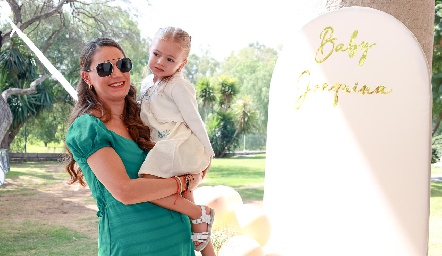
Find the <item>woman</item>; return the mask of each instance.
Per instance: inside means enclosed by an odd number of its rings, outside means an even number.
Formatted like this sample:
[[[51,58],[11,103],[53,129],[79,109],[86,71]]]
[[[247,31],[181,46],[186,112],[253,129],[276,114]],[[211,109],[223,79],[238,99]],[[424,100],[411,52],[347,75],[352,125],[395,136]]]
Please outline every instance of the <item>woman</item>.
[[[176,255],[191,256],[195,255],[193,242],[190,238],[191,232],[189,217],[180,213],[149,203],[159,200],[176,201],[185,200],[179,194],[197,187],[202,178],[201,174],[191,176],[188,183],[184,177],[175,177],[164,179],[150,179],[138,178],[138,171],[153,143],[149,139],[149,130],[141,121],[139,107],[136,102],[136,90],[130,81],[131,60],[126,57],[124,51],[114,40],[106,38],[96,38],[87,44],[83,50],[80,58],[81,78],[77,88],[79,98],[70,117],[70,127],[66,136],[66,142],[71,159],[66,168],[71,177],[70,184],[77,182],[83,185],[88,185],[97,204],[99,221],[98,238],[99,255]],[[193,215],[201,216],[201,208],[196,206],[191,210]],[[187,188],[181,184],[188,184]]]

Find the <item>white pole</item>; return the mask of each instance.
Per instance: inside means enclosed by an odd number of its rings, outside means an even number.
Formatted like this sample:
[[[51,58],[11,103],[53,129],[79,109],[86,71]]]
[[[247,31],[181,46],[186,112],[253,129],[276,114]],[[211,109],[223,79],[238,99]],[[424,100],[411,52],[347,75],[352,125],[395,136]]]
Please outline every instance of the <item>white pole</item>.
[[[71,96],[76,102],[78,99],[77,92],[65,78],[52,64],[45,56],[34,44],[12,21],[9,17],[6,17],[13,29],[13,31],[11,35],[15,32],[17,32],[18,36],[22,38],[23,40],[30,48],[36,55],[43,64],[48,70],[61,84],[65,89]]]

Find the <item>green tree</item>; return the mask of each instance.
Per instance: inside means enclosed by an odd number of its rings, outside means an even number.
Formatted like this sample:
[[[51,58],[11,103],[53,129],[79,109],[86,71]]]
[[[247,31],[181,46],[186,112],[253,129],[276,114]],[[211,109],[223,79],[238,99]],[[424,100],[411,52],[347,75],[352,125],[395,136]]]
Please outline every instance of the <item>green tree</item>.
[[[50,145],[63,145],[67,128],[67,119],[71,110],[71,106],[62,102],[55,102],[52,108],[43,110],[37,115],[29,119],[15,137],[10,146],[11,151],[16,152],[22,152],[25,150],[24,145],[26,144],[39,145],[43,144],[44,146],[49,148]]]
[[[435,163],[439,161],[442,154],[442,142],[441,137],[440,126],[442,119],[442,1],[435,1],[434,34],[433,54],[432,63],[432,94],[433,98],[432,115],[432,157],[431,162]]]
[[[216,157],[224,156],[225,152],[229,151],[229,147],[234,148],[238,145],[238,139],[233,136],[236,130],[234,113],[231,111],[226,111],[217,110],[211,115],[209,117],[207,124],[207,129],[210,141],[212,145]]]
[[[208,116],[207,123],[209,138],[212,144],[216,157],[224,157],[227,152],[231,151],[237,147],[239,143],[239,137],[236,135],[249,133],[256,130],[257,113],[249,96],[245,95],[242,99],[235,101],[238,91],[236,80],[223,75],[219,80],[215,91],[218,96],[214,97],[211,90],[211,99],[210,103],[213,107],[210,108],[214,110]],[[207,78],[201,80],[199,87],[199,91],[203,91],[204,88],[210,87],[210,80]],[[217,101],[213,103],[212,99],[216,99]]]
[[[432,111],[433,121],[433,128],[432,135],[434,136],[440,133],[439,129],[442,118],[442,1],[435,1],[435,9],[434,32],[434,44],[433,48],[432,71],[432,83],[433,105]]]
[[[213,58],[208,55],[210,53],[207,51],[205,51],[202,56],[194,55],[196,54],[191,54],[188,58],[188,63],[185,67],[185,72],[188,78],[191,83],[196,84],[199,79],[206,77],[210,77],[214,75],[218,69],[221,64]]]
[[[250,99],[250,95],[245,95],[241,100],[237,101],[233,107],[233,112],[235,120],[236,125],[235,126],[235,130],[232,136],[225,146],[223,151],[219,155],[219,157],[223,157],[226,154],[227,150],[232,148],[232,142],[236,145],[239,139],[237,136],[239,134],[243,134],[249,133],[254,131],[257,118],[257,112],[253,109],[254,107]]]
[[[203,120],[206,121],[208,116],[208,111],[212,109],[213,109],[214,105],[217,100],[215,89],[214,85],[211,83],[210,78],[204,77],[200,79],[199,79],[196,85],[196,88],[197,98],[199,101],[199,105],[201,109],[202,109],[204,114],[203,116]]]
[[[124,2],[128,6],[129,1],[123,0],[115,1],[97,2],[45,0],[19,2],[12,0],[7,0],[12,12],[12,20],[35,44],[56,67],[74,86],[77,82],[78,76],[78,56],[85,43],[95,37],[102,36],[111,37],[119,41],[126,50],[126,54],[132,58],[134,63],[133,77],[135,82],[141,78],[141,71],[147,62],[147,43],[140,38],[140,33],[136,23],[131,19],[130,12],[124,11],[121,6]],[[5,75],[0,76],[2,95],[0,99],[0,119],[6,120],[0,124],[0,148],[7,148],[17,133],[9,128],[14,122],[15,116],[11,110],[9,103],[14,95],[26,95],[35,94],[37,86],[44,82],[48,84],[41,87],[49,90],[46,95],[51,95],[53,100],[65,100],[72,105],[72,100],[65,91],[60,89],[58,82],[52,79],[47,79],[49,75],[39,60],[34,58],[33,62],[38,69],[37,74],[33,81],[27,81],[23,85],[4,82],[7,80]],[[3,33],[3,45],[8,49],[15,46],[11,37],[11,31],[6,24],[0,29]],[[9,73],[9,69],[2,69],[3,74]],[[16,108],[22,112],[24,108]],[[13,126],[19,128],[23,125]],[[23,97],[19,97],[24,102]],[[2,55],[4,51],[2,46]]]
[[[13,38],[8,46],[0,55],[0,73],[1,81],[0,88],[2,92],[2,100],[7,101],[7,116],[11,118],[5,120],[8,126],[9,132],[5,139],[6,143],[1,146],[9,148],[9,141],[12,141],[24,123],[31,116],[37,115],[42,109],[51,107],[53,97],[46,89],[48,85],[41,82],[47,77],[42,77],[38,78],[37,72],[36,61],[21,39],[17,38]],[[29,88],[26,87],[30,84]]]
[[[258,113],[256,129],[262,133],[266,134],[268,115],[268,96],[272,74],[278,55],[278,51],[274,49],[258,43],[254,43],[239,51],[237,55],[231,55],[222,64],[221,71],[222,69],[221,75],[225,75],[229,77],[234,77],[237,81],[239,89],[238,97],[241,98],[246,95],[250,95],[251,101],[253,102]]]
[[[232,101],[238,93],[238,88],[237,84],[236,79],[230,78],[226,76],[221,76],[218,80],[218,88],[220,96],[218,105],[225,111],[227,111],[230,107],[230,105]]]

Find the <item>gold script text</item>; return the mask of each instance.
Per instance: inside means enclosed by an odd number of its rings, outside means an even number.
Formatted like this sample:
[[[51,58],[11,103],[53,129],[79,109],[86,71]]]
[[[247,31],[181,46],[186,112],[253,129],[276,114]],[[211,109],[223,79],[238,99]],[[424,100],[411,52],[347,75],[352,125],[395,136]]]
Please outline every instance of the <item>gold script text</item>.
[[[344,45],[343,43],[334,42],[338,39],[334,35],[334,31],[333,27],[329,26],[324,28],[320,34],[321,43],[319,47],[316,52],[315,60],[317,63],[321,63],[328,59],[334,52],[344,52],[348,51],[349,58],[353,58],[356,54],[358,49],[362,51],[362,55],[359,60],[359,66],[362,66],[367,58],[368,50],[377,43],[370,43],[363,41],[358,45],[355,43],[356,38],[358,34],[358,30],[355,30],[352,34],[349,41],[348,45]]]
[[[302,105],[305,99],[310,92],[325,91],[334,91],[334,95],[333,106],[337,105],[339,100],[338,96],[339,92],[354,93],[359,93],[363,95],[368,94],[368,95],[375,94],[389,94],[392,90],[383,85],[378,85],[373,91],[368,85],[359,86],[357,81],[353,86],[349,86],[345,84],[339,83],[330,84],[326,83],[322,83],[322,85],[317,84],[311,85],[310,82],[310,71],[305,69],[301,74],[298,80],[298,87],[301,92],[296,99],[295,104],[295,109],[299,109]],[[302,77],[305,84],[299,84]]]

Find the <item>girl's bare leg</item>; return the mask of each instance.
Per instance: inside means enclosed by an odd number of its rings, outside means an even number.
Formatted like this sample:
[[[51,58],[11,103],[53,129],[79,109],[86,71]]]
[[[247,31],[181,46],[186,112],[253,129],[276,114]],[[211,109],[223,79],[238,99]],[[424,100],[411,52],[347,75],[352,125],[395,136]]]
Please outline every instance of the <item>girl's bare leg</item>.
[[[202,214],[201,207],[195,204],[194,201],[193,194],[189,191],[186,198],[182,197],[176,194],[163,198],[152,201],[151,203],[153,203],[164,208],[178,212],[187,215],[191,219],[196,219],[200,218]],[[197,233],[204,232],[208,230],[208,223],[192,224],[192,231]],[[211,240],[204,250],[203,256],[215,256],[214,250]],[[144,174],[142,178],[160,178],[158,177]],[[210,207],[205,206],[207,214],[210,214]],[[200,244],[197,241],[195,244],[196,245]],[[187,199],[187,198],[191,198],[191,200]]]
[[[207,245],[201,252],[202,256],[216,256],[214,247],[211,241],[207,244]]]
[[[214,247],[213,246],[211,239],[208,244],[206,246],[201,252],[202,256],[216,256]],[[189,193],[187,193],[185,198],[191,202],[195,204],[194,197],[193,193],[190,190]],[[201,226],[201,224],[192,224],[192,230],[195,232],[202,232],[207,231],[207,227],[205,230],[203,230],[198,231],[194,229],[201,229],[198,227],[194,227],[197,226]],[[206,206],[206,211],[209,215],[210,213],[210,211],[209,213],[207,208]]]

